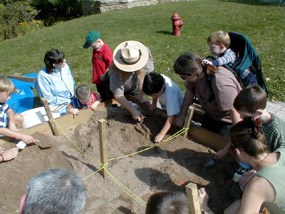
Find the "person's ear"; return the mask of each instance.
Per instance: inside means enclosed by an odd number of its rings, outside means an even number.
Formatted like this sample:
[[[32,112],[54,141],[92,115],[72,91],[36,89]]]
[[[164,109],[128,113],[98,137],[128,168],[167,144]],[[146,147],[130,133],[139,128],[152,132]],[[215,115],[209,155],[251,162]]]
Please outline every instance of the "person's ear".
[[[23,214],[24,213],[24,209],[26,201],[27,195],[25,194],[21,197],[20,206],[20,210],[19,214]]]

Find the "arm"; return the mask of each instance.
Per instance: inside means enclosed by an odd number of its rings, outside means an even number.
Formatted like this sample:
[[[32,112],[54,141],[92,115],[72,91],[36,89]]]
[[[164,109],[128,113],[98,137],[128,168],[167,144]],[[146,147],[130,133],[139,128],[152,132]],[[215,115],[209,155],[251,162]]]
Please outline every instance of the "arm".
[[[261,211],[262,205],[265,202],[271,202],[274,200],[275,196],[275,192],[273,188],[269,182],[265,179],[261,177],[254,177],[246,187],[241,200],[241,203],[238,214],[245,214],[258,213]]]
[[[7,128],[0,128],[0,134],[1,134],[5,136],[13,138],[22,140],[23,141],[28,144],[35,143],[36,141],[32,136],[13,131]]]
[[[234,63],[235,59],[236,59],[236,55],[231,49],[227,49],[224,53],[224,55],[212,61],[213,65],[218,66],[225,65],[229,63]]]
[[[242,120],[238,112],[233,108],[234,109],[229,110],[230,115],[231,119],[233,125],[237,123]]]
[[[168,116],[168,117],[163,127],[159,133],[155,138],[154,140],[156,143],[161,141],[171,127],[172,124],[175,119],[175,116]]]
[[[152,102],[149,106],[149,110],[152,112],[156,109],[157,105],[157,102],[158,98],[153,98]]]
[[[190,90],[186,89],[186,90],[183,101],[182,107],[180,113],[181,114],[177,117],[175,122],[178,127],[182,127],[183,125],[184,120],[186,116],[188,109],[188,108],[193,102],[194,95]]]
[[[139,122],[141,122],[144,118],[144,117],[140,111],[139,111],[132,105],[130,103],[126,98],[125,96],[115,96],[115,98],[119,103],[121,105],[126,109],[132,114],[133,119]]]
[[[9,120],[8,125],[10,126],[8,127],[11,131],[15,132],[18,132],[18,130],[15,123],[15,114],[13,110],[11,109],[9,109],[7,113]]]
[[[227,146],[223,146],[225,147],[221,149],[215,154],[214,158],[216,159],[220,159],[224,157],[229,151],[231,146],[231,141],[228,141],[226,145]]]

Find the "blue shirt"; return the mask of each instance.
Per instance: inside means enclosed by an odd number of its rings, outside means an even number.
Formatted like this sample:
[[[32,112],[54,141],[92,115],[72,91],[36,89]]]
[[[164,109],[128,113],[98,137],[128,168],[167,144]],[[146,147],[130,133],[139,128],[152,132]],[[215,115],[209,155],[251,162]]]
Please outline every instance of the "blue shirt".
[[[71,102],[71,98],[74,96],[74,92],[75,82],[68,64],[65,63],[65,66],[61,68],[56,68],[53,72],[48,74],[45,66],[43,69],[39,71],[36,79],[36,83],[35,83],[38,94],[40,98],[46,98],[49,105],[54,106],[65,106],[64,108],[60,108],[60,113],[66,113],[66,105],[70,103]]]

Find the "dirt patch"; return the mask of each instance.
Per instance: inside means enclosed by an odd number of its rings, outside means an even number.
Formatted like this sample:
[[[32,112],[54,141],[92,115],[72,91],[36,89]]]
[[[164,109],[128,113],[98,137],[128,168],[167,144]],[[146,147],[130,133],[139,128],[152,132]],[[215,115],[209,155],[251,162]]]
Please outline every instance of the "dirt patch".
[[[162,144],[160,149],[149,148],[155,135],[159,132],[164,123],[165,119],[160,116],[148,114],[143,124],[135,124],[128,112],[118,107],[109,107],[94,113],[88,122],[79,125],[75,130],[60,137],[48,135],[46,137],[52,144],[52,148],[42,149],[36,145],[30,146],[21,151],[17,158],[10,162],[0,164],[0,182],[1,187],[0,202],[0,213],[15,213],[19,208],[19,202],[29,180],[42,170],[50,168],[62,168],[74,170],[83,180],[87,191],[87,202],[83,213],[90,214],[132,213],[143,214],[145,202],[153,192],[162,191],[185,191],[184,187],[177,184],[182,180],[189,181],[205,187],[210,196],[209,205],[215,213],[223,213],[223,209],[236,199],[240,198],[241,193],[237,184],[233,183],[232,178],[235,163],[228,158],[217,162],[214,167],[208,168],[203,166],[209,157],[208,148],[183,137],[179,136]],[[108,171],[105,179],[97,172],[100,168],[100,154],[98,120],[103,118],[106,122],[106,147],[108,158]],[[166,138],[178,132],[178,128],[172,128]],[[134,195],[130,196],[125,192],[129,190]],[[125,188],[120,187],[118,183],[123,184]],[[134,154],[129,156],[126,154]]]

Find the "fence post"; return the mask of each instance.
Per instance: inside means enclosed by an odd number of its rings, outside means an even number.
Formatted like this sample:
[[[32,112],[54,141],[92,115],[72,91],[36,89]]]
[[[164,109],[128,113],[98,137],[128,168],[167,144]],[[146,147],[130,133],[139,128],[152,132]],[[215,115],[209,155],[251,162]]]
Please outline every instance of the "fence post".
[[[102,166],[106,167],[107,160],[106,147],[105,143],[106,141],[106,120],[104,119],[100,119],[99,122],[99,134],[100,150],[100,154],[101,166]],[[104,167],[100,172],[101,176],[102,175],[104,179],[106,174]]]

